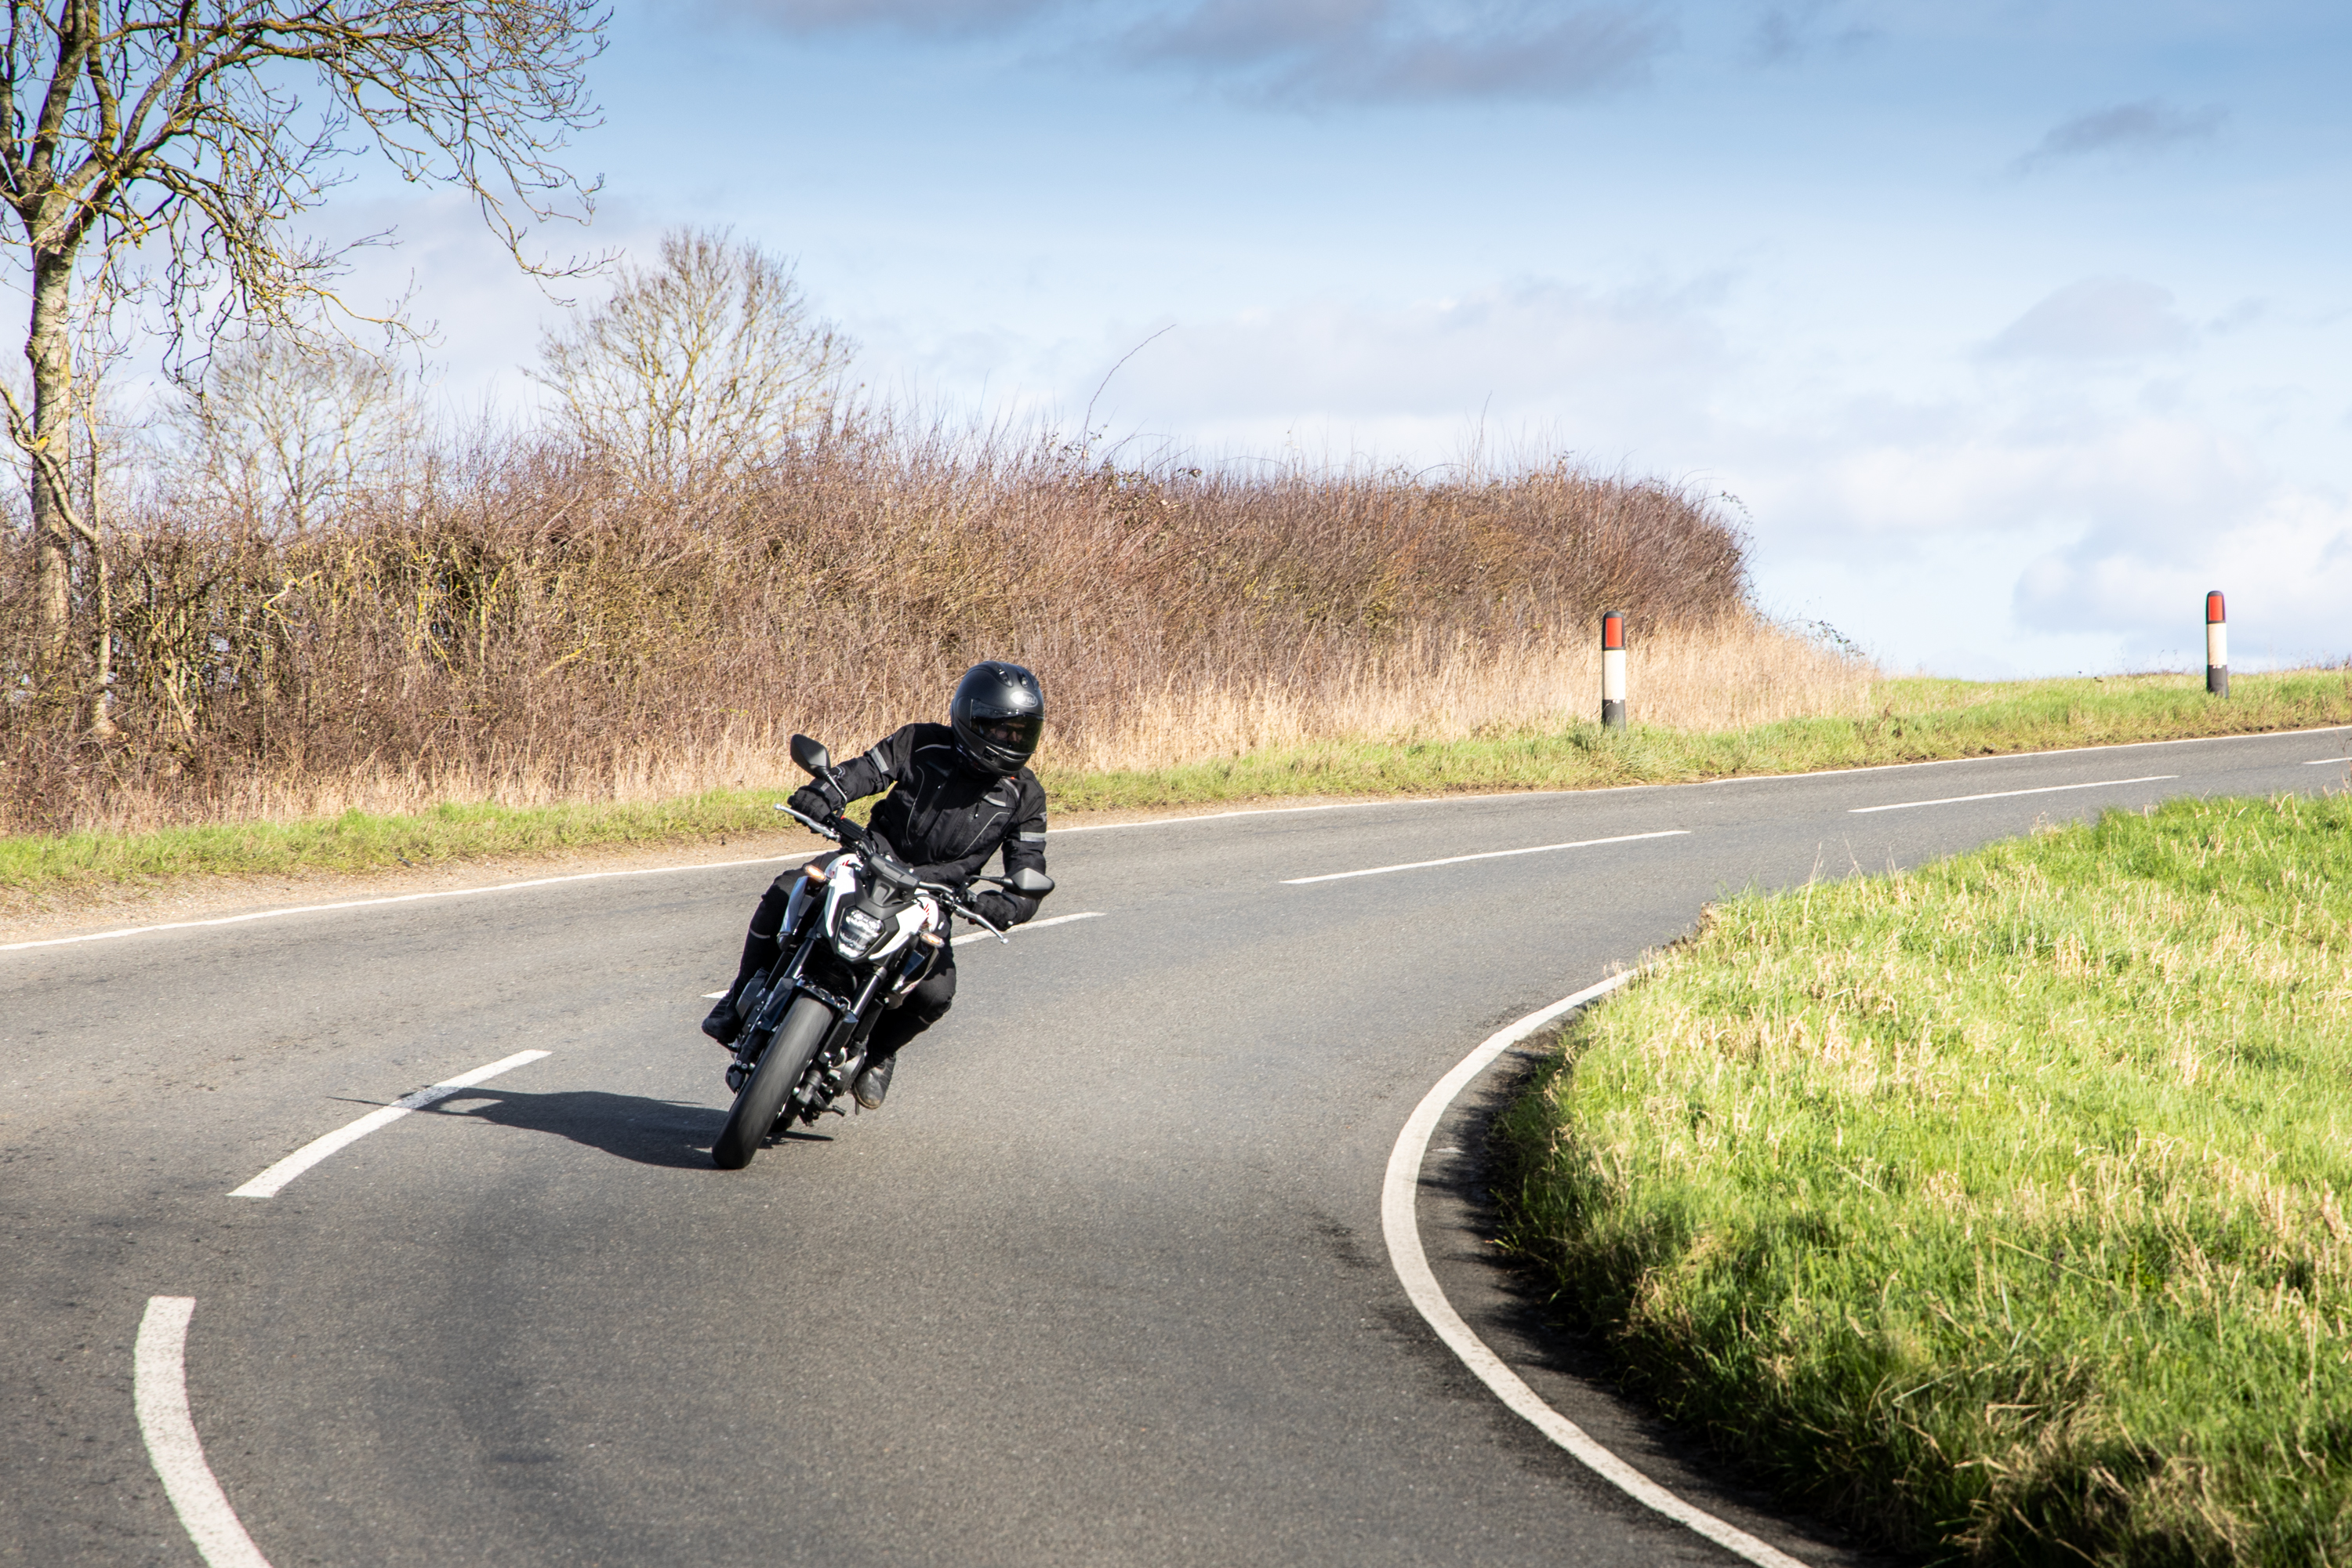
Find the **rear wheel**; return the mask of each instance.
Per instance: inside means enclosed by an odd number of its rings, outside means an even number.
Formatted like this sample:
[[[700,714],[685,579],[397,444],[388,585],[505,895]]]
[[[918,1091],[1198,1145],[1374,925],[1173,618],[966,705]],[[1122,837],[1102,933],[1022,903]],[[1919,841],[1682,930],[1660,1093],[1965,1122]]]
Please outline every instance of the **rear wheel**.
[[[728,1120],[712,1150],[713,1163],[722,1169],[738,1170],[750,1164],[777,1119],[786,1099],[835,1021],[830,1008],[804,994],[794,1000],[751,1078],[739,1093]]]

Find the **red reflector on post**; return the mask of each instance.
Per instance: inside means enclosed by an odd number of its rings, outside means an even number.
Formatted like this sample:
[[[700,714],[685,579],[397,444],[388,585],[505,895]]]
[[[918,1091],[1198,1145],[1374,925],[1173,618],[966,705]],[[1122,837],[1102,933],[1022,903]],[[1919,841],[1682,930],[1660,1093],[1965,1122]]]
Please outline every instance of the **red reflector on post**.
[[[2207,689],[2210,695],[2225,699],[2229,694],[2229,680],[2227,642],[2223,594],[2217,590],[2209,592],[2206,597]]]
[[[1623,647],[1623,618],[1621,613],[1608,612],[1602,616],[1603,651],[1622,650]]]

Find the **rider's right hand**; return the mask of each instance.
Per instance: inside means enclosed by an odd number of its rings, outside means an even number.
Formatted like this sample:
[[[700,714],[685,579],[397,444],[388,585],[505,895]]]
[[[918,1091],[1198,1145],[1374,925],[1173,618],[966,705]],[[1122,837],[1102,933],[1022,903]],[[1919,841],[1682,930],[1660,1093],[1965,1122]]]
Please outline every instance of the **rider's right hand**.
[[[796,790],[788,799],[789,807],[804,816],[818,821],[827,821],[835,816],[837,808],[828,793],[813,784]]]

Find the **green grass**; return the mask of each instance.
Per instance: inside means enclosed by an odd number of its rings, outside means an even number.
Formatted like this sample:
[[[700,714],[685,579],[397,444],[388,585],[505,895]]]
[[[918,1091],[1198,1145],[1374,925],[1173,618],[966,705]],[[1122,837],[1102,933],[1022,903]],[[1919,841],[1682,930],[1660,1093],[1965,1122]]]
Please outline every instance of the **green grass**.
[[[2352,675],[2324,671],[2237,677],[2230,701],[2207,699],[2199,678],[2164,676],[1987,684],[1919,679],[1881,682],[1873,717],[1796,721],[1720,733],[1687,733],[1637,727],[1621,736],[1583,722],[1558,731],[1507,733],[1440,743],[1339,742],[1148,772],[1045,774],[1055,810],[1148,809],[1291,797],[1578,788],[1811,770],[2187,736],[2255,731],[2352,721]],[[351,873],[471,858],[545,854],[592,847],[688,842],[773,826],[770,805],[800,781],[795,777],[760,790],[721,791],[665,803],[518,807],[459,804],[413,816],[348,815],[321,821],[185,827],[151,833],[0,838],[0,890],[20,900],[89,887],[223,874]]]
[[[1504,1117],[1507,1239],[1555,1274],[1566,1302],[1601,1332],[1631,1380],[1673,1415],[1705,1427],[1790,1495],[1931,1558],[1991,1563],[2311,1564],[2352,1561],[2352,799],[2181,801],[2001,844],[1910,872],[1727,902],[1653,972],[1573,1026],[1560,1058]]]
[[[360,871],[502,856],[551,854],[585,847],[698,841],[776,827],[780,791],[721,791],[661,803],[509,808],[488,804],[448,805],[415,816],[373,816],[356,810],[319,821],[194,826],[132,835],[89,834],[0,838],[0,889],[38,892],[78,884],[134,882],[223,872],[256,875]]]
[[[1875,689],[1874,717],[1795,720],[1732,731],[1689,733],[1635,727],[1622,736],[1584,722],[1561,731],[1423,743],[1341,742],[1154,771],[1049,777],[1046,782],[1058,809],[1117,808],[1324,795],[1417,794],[1524,788],[1577,788],[1809,771],[2059,748],[2302,728],[2352,721],[2352,673],[2330,670],[2236,677],[2226,702],[2207,697],[2201,677],[2154,676],[1984,683],[1920,678],[1884,681]]]

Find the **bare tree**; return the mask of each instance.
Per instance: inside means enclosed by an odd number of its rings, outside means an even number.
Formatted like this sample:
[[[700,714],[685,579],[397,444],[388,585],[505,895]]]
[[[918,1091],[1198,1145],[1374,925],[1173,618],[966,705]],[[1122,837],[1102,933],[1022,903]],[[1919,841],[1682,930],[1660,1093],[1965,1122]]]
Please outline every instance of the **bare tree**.
[[[70,583],[73,552],[80,548],[92,614],[88,720],[91,732],[102,739],[115,732],[110,715],[113,623],[110,566],[105,552],[104,520],[121,481],[121,469],[144,447],[147,419],[125,417],[111,383],[112,373],[131,353],[131,344],[114,313],[124,297],[118,275],[103,268],[74,296],[65,332],[73,345],[65,417],[54,438],[37,452],[17,442],[28,470],[45,470],[63,501],[57,510],[67,524],[66,571]],[[13,374],[0,379],[0,403],[12,412],[23,406],[27,388]]]
[[[282,334],[260,334],[214,350],[198,384],[186,387],[163,417],[183,461],[190,466],[205,498],[272,533],[299,533],[329,520],[355,491],[394,481],[425,435],[425,419],[409,379],[397,361],[347,342],[310,342]]]
[[[324,198],[345,155],[373,146],[408,178],[452,183],[468,192],[518,258],[526,225],[593,194],[553,162],[571,132],[594,122],[583,76],[607,19],[600,0],[10,0],[0,46],[0,199],[15,220],[0,236],[23,251],[32,295],[26,350],[32,378],[31,410],[7,394],[9,432],[27,456],[36,563],[33,612],[41,662],[54,668],[68,647],[71,539],[81,531],[64,458],[73,411],[73,355],[68,329],[76,273],[92,249],[109,261],[134,253],[150,258],[177,343],[205,310],[289,327],[331,297],[342,254],[296,235],[292,222]]]
[[[813,316],[791,263],[722,231],[675,229],[664,235],[654,268],[623,267],[612,297],[582,320],[543,336],[537,378],[553,393],[557,416],[574,438],[625,463],[645,482],[673,488],[695,488],[773,454],[826,410],[833,378],[847,363],[853,346],[834,326]]]

